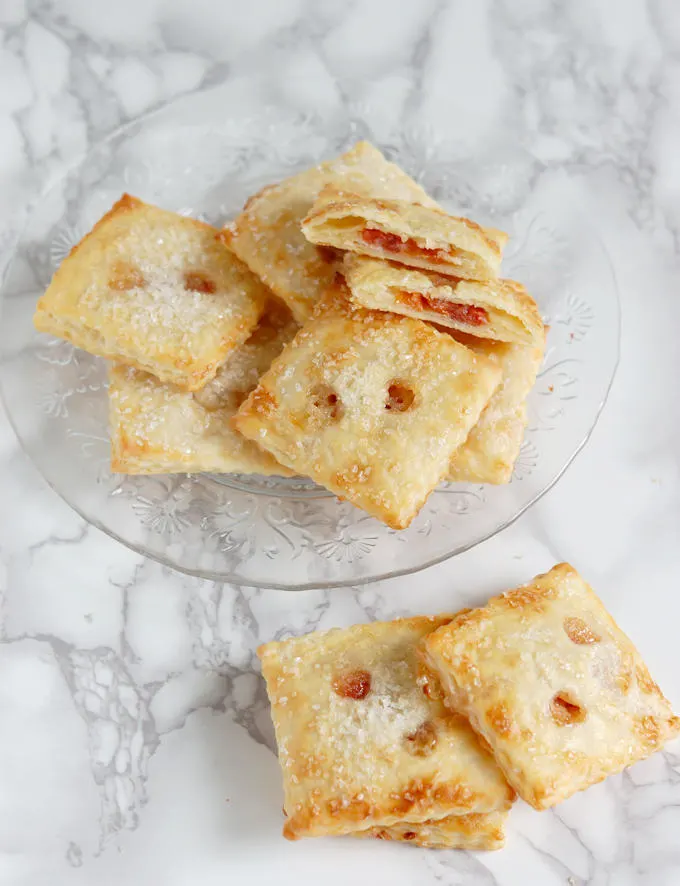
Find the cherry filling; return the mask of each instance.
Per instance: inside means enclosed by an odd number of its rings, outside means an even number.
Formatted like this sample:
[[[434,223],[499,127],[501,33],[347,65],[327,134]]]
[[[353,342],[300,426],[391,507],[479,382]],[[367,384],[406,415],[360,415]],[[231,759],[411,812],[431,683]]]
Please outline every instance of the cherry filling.
[[[413,239],[409,238],[404,241],[397,235],[376,229],[366,228],[361,233],[362,239],[367,243],[371,245],[377,246],[389,252],[396,253],[405,253],[413,255],[421,255],[434,260],[439,260],[442,250],[437,249],[429,249],[419,246]]]
[[[452,302],[442,299],[431,298],[420,293],[411,292],[404,290],[400,290],[395,294],[398,301],[416,310],[430,310],[448,317],[452,320],[468,325],[478,327],[487,324],[489,319],[488,313],[484,308],[467,304]]]

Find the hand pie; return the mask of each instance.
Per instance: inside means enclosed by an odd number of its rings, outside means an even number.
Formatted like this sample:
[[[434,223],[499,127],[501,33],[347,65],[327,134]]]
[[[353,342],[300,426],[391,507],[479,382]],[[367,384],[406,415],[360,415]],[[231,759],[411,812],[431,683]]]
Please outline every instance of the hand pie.
[[[239,434],[232,427],[231,420],[244,398],[257,385],[258,379],[298,328],[285,307],[272,304],[248,341],[230,355],[218,371],[218,375],[197,393],[186,392],[131,367],[115,366],[111,369],[109,386],[112,471],[131,474],[202,472],[225,473],[229,472],[292,475],[288,469],[278,464],[273,457]]]
[[[302,224],[303,234],[313,243],[387,260],[456,277],[483,281],[496,278],[507,234],[493,229],[485,229],[469,219],[449,216],[440,207],[395,199],[383,199],[377,194],[369,195],[351,193],[351,182],[325,188]]]
[[[268,186],[248,200],[242,212],[225,230],[233,250],[291,309],[296,320],[301,323],[309,317],[316,302],[334,278],[337,268],[337,255],[333,249],[318,248],[307,240],[299,226],[325,185],[336,182],[357,192],[380,197],[389,197],[436,206],[423,189],[396,165],[388,162],[378,150],[367,142],[359,142],[351,150],[337,158],[302,172],[278,184]]]
[[[271,704],[284,782],[286,820],[283,835],[290,838],[351,833],[373,827],[386,828],[403,821],[424,822],[454,815],[507,809],[514,797],[489,752],[482,748],[466,720],[448,710],[441,701],[428,699],[418,682],[418,643],[451,616],[403,618],[392,622],[366,624],[266,644],[258,650]]]
[[[385,828],[371,828],[351,834],[352,837],[373,838],[391,841],[407,842],[420,847],[440,849],[493,850],[502,848],[505,842],[504,827],[508,814],[505,810],[488,813],[452,816],[438,820],[430,820],[418,823],[400,822]]]
[[[502,374],[499,367],[426,324],[408,318],[349,306],[344,288],[337,287],[319,307],[318,314],[306,324],[271,367],[233,419],[238,430],[270,453],[282,464],[313,479],[395,529],[406,528],[433,489],[446,474],[454,451],[463,443],[499,383]]]
[[[502,484],[510,482],[515,462],[519,454],[527,421],[526,399],[535,382],[537,373],[543,359],[544,351],[543,343],[530,346],[491,341],[456,332],[454,336],[456,340],[500,366],[503,373],[502,381],[463,445],[454,454],[446,480],[453,482],[468,482]]]
[[[44,295],[40,298],[34,320],[37,330],[57,335],[90,352],[152,373],[161,380],[188,390],[197,390],[212,378],[230,351],[242,344],[254,328],[264,308],[268,291],[220,240],[220,232],[206,224],[146,204],[125,194],[63,261]]]
[[[536,304],[520,284],[510,280],[494,279],[483,283],[443,276],[349,253],[344,258],[343,272],[351,292],[352,302],[369,308],[397,313],[435,323],[482,338],[527,345],[539,345],[544,336],[543,323]]]
[[[680,733],[680,723],[648,671],[637,650],[612,619],[596,595],[571,566],[562,563],[525,586],[492,599],[485,607],[458,616],[426,639],[425,648],[429,663],[437,672],[453,706],[468,716],[473,727],[488,743],[507,778],[524,800],[539,810],[548,808],[661,748],[668,739]]]

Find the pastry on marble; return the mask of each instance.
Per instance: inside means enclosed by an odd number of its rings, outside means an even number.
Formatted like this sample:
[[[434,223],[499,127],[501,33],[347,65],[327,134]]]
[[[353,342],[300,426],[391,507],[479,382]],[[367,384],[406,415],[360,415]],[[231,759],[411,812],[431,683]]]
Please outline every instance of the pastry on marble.
[[[480,281],[496,279],[507,235],[494,229],[486,229],[466,218],[450,216],[439,207],[406,200],[388,199],[376,194],[352,193],[351,182],[340,182],[324,189],[302,224],[302,232],[313,243],[435,272],[439,274]]]
[[[291,476],[292,472],[278,463],[271,455],[240,435],[232,426],[231,420],[243,400],[257,384],[259,378],[295,333],[297,326],[286,307],[271,301],[257,327],[246,342],[231,353],[214,378],[199,391],[192,393],[160,381],[152,375],[130,367],[116,365],[111,368],[109,385],[111,452],[111,469],[115,472],[134,474],[201,472],[225,473],[230,472]]]
[[[188,390],[197,390],[213,377],[231,350],[244,343],[263,312],[268,290],[222,242],[221,233],[207,224],[154,207],[125,194],[62,262],[44,295],[39,300],[34,320],[37,329],[63,338],[92,353],[151,373],[161,380]]]
[[[453,453],[464,442],[499,383],[502,369],[422,321],[351,306],[343,286],[328,291],[315,314],[275,361],[233,419],[238,430],[292,470],[309,477],[397,530],[407,527],[433,489],[447,473]]]
[[[400,822],[384,828],[376,827],[354,833],[350,836],[401,842],[407,842],[420,847],[439,849],[493,850],[502,848],[505,843],[505,825],[508,815],[506,810],[487,813],[474,813],[415,823],[409,822]]]
[[[450,616],[418,617],[331,630],[263,645],[258,651],[271,703],[284,785],[286,819],[283,834],[289,838],[347,834],[373,827],[384,829],[405,821],[415,823],[441,819],[454,814],[484,813],[509,808],[514,796],[489,752],[483,748],[465,719],[449,710],[441,701],[428,698],[418,681],[418,645],[429,632],[446,623]]]
[[[510,280],[498,279],[481,282],[459,279],[404,266],[400,264],[348,253],[344,258],[343,271],[354,302],[368,308],[393,312],[435,323],[482,338],[528,345],[541,344],[544,334],[544,326],[536,304],[521,284]]]
[[[491,398],[465,442],[454,454],[446,480],[453,482],[467,482],[501,484],[509,483],[522,443],[527,420],[526,400],[535,380],[544,355],[544,340],[533,345],[520,345],[477,338],[463,333],[453,332],[456,340],[500,366],[503,374],[501,383]]]
[[[452,706],[466,715],[477,732],[487,742],[511,785],[526,802],[538,809],[546,809],[661,748],[666,741],[680,733],[680,720],[673,712],[631,641],[619,628],[593,591],[570,565],[563,563],[526,585],[492,599],[486,606],[460,615],[425,639],[424,648],[428,663],[437,673]]]
[[[385,159],[378,149],[367,142],[360,142],[345,154],[299,173],[279,183],[268,186],[248,200],[242,212],[225,230],[232,249],[280,298],[287,302],[299,323],[309,317],[318,299],[335,277],[338,265],[338,255],[335,250],[316,246],[308,241],[302,233],[300,226],[323,187],[334,182],[358,192],[380,197],[389,197],[434,206],[438,205],[405,172]]]

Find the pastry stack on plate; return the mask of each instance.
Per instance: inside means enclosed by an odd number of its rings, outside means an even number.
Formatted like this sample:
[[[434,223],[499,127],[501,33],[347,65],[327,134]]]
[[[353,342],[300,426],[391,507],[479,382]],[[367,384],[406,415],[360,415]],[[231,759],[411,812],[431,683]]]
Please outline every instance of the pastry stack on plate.
[[[509,483],[526,426],[526,401],[542,359],[546,334],[536,305],[521,285],[498,277],[506,234],[445,213],[406,173],[365,142],[345,154],[267,188],[251,198],[235,221],[222,231],[124,195],[63,262],[37,307],[36,325],[112,362],[109,391],[113,471],[128,473],[233,472],[307,476],[398,530],[407,527],[440,481]]]
[[[616,624],[593,591],[570,565],[561,563],[528,584],[493,599],[480,608],[434,617],[423,616],[333,630],[266,644],[258,650],[271,704],[283,776],[286,837],[345,835],[403,841],[435,848],[496,849],[503,845],[505,822],[516,794],[537,810],[547,809],[660,749],[666,741],[680,734],[680,724],[633,644]]]

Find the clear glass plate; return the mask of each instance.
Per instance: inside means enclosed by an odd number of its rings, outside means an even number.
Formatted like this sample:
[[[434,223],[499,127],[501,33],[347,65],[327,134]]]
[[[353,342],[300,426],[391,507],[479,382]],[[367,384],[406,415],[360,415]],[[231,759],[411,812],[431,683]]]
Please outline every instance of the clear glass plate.
[[[549,489],[585,443],[605,402],[618,363],[620,303],[608,256],[578,205],[568,177],[544,187],[534,160],[516,143],[490,147],[480,156],[466,157],[464,145],[429,129],[409,128],[388,137],[371,131],[371,113],[303,114],[294,119],[264,108],[257,116],[235,104],[228,120],[218,94],[206,93],[181,101],[121,129],[91,151],[82,163],[43,195],[31,213],[4,279],[0,338],[0,381],[8,413],[19,439],[50,485],[86,520],[130,547],[185,572],[239,584],[292,589],[358,584],[416,571],[467,549],[506,527]],[[360,138],[369,138],[425,186],[448,209],[505,229],[511,235],[502,272],[523,282],[534,295],[550,328],[546,358],[530,400],[530,422],[512,482],[508,486],[448,485],[436,490],[408,531],[396,532],[309,482],[252,476],[180,475],[129,477],[109,473],[105,361],[33,331],[32,316],[37,299],[70,249],[125,190],[150,202],[219,224],[234,216],[248,196],[264,186],[345,150]]]

